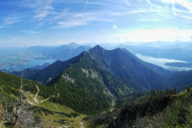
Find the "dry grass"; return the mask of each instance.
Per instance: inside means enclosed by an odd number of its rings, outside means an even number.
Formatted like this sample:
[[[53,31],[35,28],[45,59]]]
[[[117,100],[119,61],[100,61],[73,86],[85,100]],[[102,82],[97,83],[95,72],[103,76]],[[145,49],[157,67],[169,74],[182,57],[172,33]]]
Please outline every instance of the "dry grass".
[[[43,108],[50,111],[53,111],[54,114],[47,114],[43,112],[42,112],[37,115],[41,118],[41,122],[37,125],[39,126],[48,127],[62,127],[67,126],[80,128],[83,125],[81,125],[83,122],[84,128],[87,128],[89,124],[85,121],[83,119],[86,115],[77,114],[79,115],[75,117],[68,117],[65,115],[70,115],[75,113],[75,111],[70,108],[69,108],[66,106],[49,102],[49,100],[42,103],[38,103],[34,101],[33,97],[36,95],[29,92],[25,92],[23,93],[27,100],[24,102],[27,104],[31,104],[27,101],[30,101],[35,106]],[[38,95],[37,98],[39,101],[44,99],[44,98]],[[65,114],[62,114],[63,112]],[[59,114],[60,112],[61,114]]]

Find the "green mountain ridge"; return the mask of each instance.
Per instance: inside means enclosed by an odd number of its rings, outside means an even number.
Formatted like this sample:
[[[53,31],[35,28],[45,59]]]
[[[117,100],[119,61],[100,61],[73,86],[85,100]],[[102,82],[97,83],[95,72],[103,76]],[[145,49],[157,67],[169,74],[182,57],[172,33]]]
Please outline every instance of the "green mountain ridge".
[[[88,114],[98,113],[107,110],[111,108],[114,104],[115,99],[122,95],[124,95],[138,91],[148,91],[152,88],[158,88],[162,89],[168,88],[169,81],[164,76],[170,72],[154,65],[149,64],[137,58],[126,50],[124,49],[106,50],[99,46],[96,46],[88,52],[84,52],[77,56],[69,60],[62,62],[58,61],[44,69],[38,70],[24,70],[24,77],[33,80],[38,81],[51,87],[56,89],[60,94],[60,98],[51,98],[50,101],[64,105],[68,106],[77,112]],[[90,108],[95,108],[91,110]],[[153,67],[154,69],[149,68]],[[165,75],[161,74],[165,73]]]
[[[34,80],[46,85],[47,84],[51,81],[50,80],[54,78],[59,75],[70,66],[70,65],[78,62],[80,58],[83,54],[81,54],[77,56],[72,58],[72,59],[65,61],[63,61],[63,62],[59,60],[54,63],[43,69],[35,69],[31,68],[27,69],[24,70],[24,76],[25,78]],[[20,72],[11,72],[11,74],[15,75],[19,75],[18,76],[22,73]]]
[[[118,48],[113,50],[106,50],[97,45],[87,52],[83,52],[79,55],[66,61],[58,61],[43,69],[28,69],[24,70],[24,77],[28,79],[23,80],[24,85],[23,90],[24,99],[26,100],[25,104],[29,104],[35,107],[32,109],[38,112],[35,113],[41,118],[52,118],[52,123],[54,122],[54,118],[58,117],[57,122],[61,121],[60,119],[66,118],[69,120],[66,116],[73,117],[73,115],[76,121],[76,116],[81,114],[88,115],[100,114],[109,111],[115,107],[115,102],[119,107],[127,100],[131,100],[135,96],[137,98],[148,93],[152,89],[161,89],[157,92],[158,96],[164,93],[160,90],[164,90],[165,94],[169,93],[172,94],[173,92],[166,89],[167,88],[179,87],[179,91],[191,83],[190,76],[191,72],[178,72],[173,74],[170,72],[162,68],[145,62],[137,58],[137,57],[126,50]],[[13,99],[18,100],[20,83],[20,78],[16,76],[1,72],[0,73],[0,95],[10,97]],[[144,105],[150,108],[150,100],[140,106]],[[158,104],[163,104],[166,99],[162,99]],[[156,101],[159,97],[152,103],[156,104],[154,108],[158,108]],[[13,72],[17,75],[21,75],[21,72]],[[66,112],[66,109],[70,109],[70,113]],[[52,126],[59,125],[54,123]],[[117,99],[123,97],[122,100]],[[136,113],[132,113],[134,117]],[[78,124],[83,123],[78,121]],[[70,123],[71,126],[75,124]],[[145,107],[142,111],[146,109]],[[63,118],[62,115],[65,115]]]
[[[108,50],[110,51],[105,50],[101,47],[100,46],[96,46],[96,47],[90,50],[91,55],[93,56],[106,65],[106,69],[107,68],[115,75],[123,79],[125,79],[129,81],[131,81],[148,89],[155,88],[160,88],[164,89],[168,87],[168,85],[169,81],[165,78],[166,74],[171,74],[170,72],[164,69],[159,67],[145,62],[137,58],[137,57],[126,50],[124,49],[120,49],[118,48],[114,50]],[[158,85],[154,85],[156,84],[160,84]]]
[[[89,66],[83,65],[78,68],[84,69],[88,71],[95,69],[95,72],[97,72],[102,81],[105,85],[111,92],[113,94],[117,97],[119,95],[125,94],[136,90],[148,90],[152,88],[158,89],[157,88],[163,89],[168,88],[169,81],[167,80],[165,76],[171,74],[170,72],[164,69],[154,65],[145,62],[139,59],[135,56],[126,50],[124,49],[106,50],[99,46],[96,46],[93,48],[88,52],[84,52],[78,56],[71,59],[67,61],[61,62],[58,61],[46,68],[38,71],[37,70],[31,70],[25,73],[25,78],[38,81],[44,84],[51,85],[52,82],[49,83],[50,80],[55,78],[61,74],[64,71],[72,64],[78,65],[77,63],[82,60],[82,61],[86,61],[86,65],[87,64],[92,61]],[[118,88],[112,86],[117,86],[121,88]],[[76,75],[75,71],[74,74],[70,74],[72,75]],[[80,74],[83,74],[82,70]],[[111,78],[114,81],[110,81]],[[82,58],[86,58],[87,59],[82,59]],[[125,86],[129,86],[128,88]],[[33,72],[34,71],[34,73],[30,73]]]

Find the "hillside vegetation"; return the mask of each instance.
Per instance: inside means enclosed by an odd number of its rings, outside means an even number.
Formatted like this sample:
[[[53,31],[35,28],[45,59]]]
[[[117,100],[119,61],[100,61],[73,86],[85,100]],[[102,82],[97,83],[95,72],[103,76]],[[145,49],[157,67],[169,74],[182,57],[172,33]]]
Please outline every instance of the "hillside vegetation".
[[[22,113],[20,119],[24,120],[22,121],[24,122],[20,122],[20,125],[25,125],[28,127],[32,125],[43,126],[43,127],[47,126],[68,126],[79,127],[83,124],[85,126],[87,125],[85,121],[82,121],[82,119],[85,115],[80,113],[87,113],[92,111],[95,112],[101,111],[101,108],[93,107],[89,105],[84,106],[85,110],[77,112],[70,108],[65,105],[65,100],[75,106],[77,102],[67,100],[67,98],[61,96],[63,92],[59,92],[56,88],[52,87],[48,87],[37,82],[28,80],[27,79],[23,79],[23,93],[22,91],[23,99],[23,103],[21,113]],[[18,99],[19,101],[20,78],[16,76],[1,72],[0,73],[0,112],[1,116],[0,121],[2,122],[5,116],[5,115],[4,111],[7,105],[10,110],[10,114],[16,103],[17,105]],[[5,125],[10,126],[14,125],[12,121],[10,122],[5,123]],[[91,98],[88,101],[94,102]],[[96,102],[94,105],[100,104]],[[39,121],[35,122],[37,118],[38,120]],[[85,103],[87,100],[85,99],[84,99]],[[76,109],[78,110],[78,108],[76,105]],[[26,121],[30,119],[30,122]],[[92,108],[91,107],[93,108],[88,110],[88,108]],[[76,97],[79,95],[75,95]]]
[[[124,85],[129,86],[132,92],[134,91],[133,84],[139,90],[149,90],[153,88],[163,90],[167,88],[172,88],[176,87],[178,92],[182,91],[185,88],[192,83],[190,78],[191,74],[191,71],[175,72],[174,73],[152,64],[143,61],[139,59],[134,55],[124,49],[106,50],[99,46],[96,46],[88,52],[81,53],[80,55],[73,58],[64,62],[58,61],[46,68],[41,70],[27,69],[25,71],[25,78],[37,81],[44,84],[50,85],[49,82],[54,79],[58,76],[64,71],[72,64],[78,65],[77,62],[82,61],[91,62],[95,62],[91,64],[98,68],[95,71],[99,73],[100,72],[99,76],[103,79],[105,85],[109,90],[113,95],[117,96],[120,91],[123,96],[127,92]],[[110,85],[109,80],[112,78],[107,76],[102,73],[103,72],[110,74],[118,79],[119,83],[126,83],[118,89],[117,88],[110,90],[109,85]],[[92,66],[85,70],[85,72],[89,71],[93,66],[89,65]],[[20,75],[20,72],[12,72],[16,75]],[[84,69],[83,66],[79,68]],[[79,60],[84,57],[85,59]],[[125,92],[121,91],[125,89]],[[132,84],[131,87],[128,85]],[[85,55],[90,57],[85,57]],[[100,69],[102,69],[101,73]],[[119,81],[124,81],[120,82]]]
[[[152,128],[177,128],[175,127],[182,128],[191,128],[192,126],[192,92],[192,88],[188,88],[182,92],[178,94],[176,94],[176,90],[171,90],[167,89],[163,91],[161,91],[152,89],[149,95],[148,96],[144,95],[139,98],[135,99],[133,99],[130,101],[120,109],[114,109],[113,112],[108,113],[96,116],[93,116],[88,118],[84,118],[84,119],[89,121],[90,125],[89,127],[99,127],[103,126],[109,128],[125,128],[129,127],[142,128],[154,127]]]
[[[169,88],[169,81],[166,76],[170,75],[171,73],[164,69],[154,65],[145,62],[139,59],[128,51],[124,49],[117,49],[109,51],[104,49],[100,46],[96,46],[88,52],[84,52],[77,56],[67,61],[62,62],[58,61],[44,69],[40,70],[26,69],[25,72],[25,78],[33,80],[38,81],[49,86],[53,84],[54,79],[59,79],[56,77],[60,77],[62,72],[68,71],[67,75],[72,78],[78,81],[80,76],[84,77],[84,81],[78,84],[88,86],[88,76],[92,74],[98,78],[97,80],[101,80],[100,85],[103,84],[110,92],[114,97],[116,97],[136,91],[150,90],[152,88],[158,89],[156,88],[162,89]],[[73,70],[72,65],[76,65],[73,67],[79,67],[74,69]],[[17,75],[19,73],[14,73]]]
[[[28,79],[23,79],[23,100],[25,108],[23,112],[24,113],[32,112],[31,117],[27,117],[34,121],[30,124],[42,126],[46,122],[47,126],[62,126],[60,125],[78,127],[82,126],[91,127],[98,127],[103,125],[110,128],[115,127],[125,127],[130,126],[141,127],[153,126],[153,127],[190,126],[190,100],[191,92],[189,88],[187,92],[182,92],[182,94],[176,94],[177,90],[179,92],[189,85],[192,81],[190,79],[190,72],[173,73],[155,65],[147,63],[139,59],[134,55],[124,49],[106,50],[99,46],[96,46],[87,52],[83,52],[79,55],[67,61],[58,61],[43,69],[28,69],[24,70],[24,77]],[[19,99],[18,100],[20,85],[20,78],[16,76],[0,72],[0,93],[3,98],[1,99],[3,108],[3,112],[7,107],[5,103],[17,103]],[[175,124],[170,124],[165,120],[176,121]],[[15,72],[13,74],[20,76],[21,72]],[[10,110],[14,109],[14,105],[10,106]],[[184,124],[181,120],[188,120]],[[175,88],[174,90],[170,90],[170,88]],[[179,119],[181,115],[183,119]],[[24,120],[25,116],[21,119]],[[185,111],[183,115],[181,114]]]

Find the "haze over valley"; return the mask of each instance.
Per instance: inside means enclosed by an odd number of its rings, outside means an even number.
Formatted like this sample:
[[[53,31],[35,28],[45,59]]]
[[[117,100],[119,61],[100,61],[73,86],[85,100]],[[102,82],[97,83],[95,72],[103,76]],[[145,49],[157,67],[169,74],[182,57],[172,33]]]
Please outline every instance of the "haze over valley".
[[[33,46],[28,48],[24,48],[19,50],[15,49],[10,49],[6,51],[2,52],[0,63],[0,70],[7,72],[17,71],[22,70],[22,65],[24,69],[29,68],[36,68],[37,65],[40,69],[41,67],[43,68],[49,65],[58,60],[64,61],[76,56],[77,55],[84,51],[88,51],[90,49],[95,46],[87,45],[89,44],[85,45],[78,44],[73,42],[65,45],[59,46]],[[126,42],[123,46],[122,44],[112,45],[108,44],[108,48],[103,44],[100,45],[104,47],[111,50],[117,48],[124,48],[130,51],[136,55],[136,56],[144,61],[154,64],[169,70],[191,70],[192,68],[192,64],[191,66],[192,59],[190,54],[191,50],[183,48],[175,47],[175,45],[170,46],[170,45],[166,47],[170,48],[163,48],[167,45],[165,45],[162,47],[155,47],[151,45],[146,46],[134,45],[126,45]],[[178,46],[186,46],[186,43],[183,43]]]

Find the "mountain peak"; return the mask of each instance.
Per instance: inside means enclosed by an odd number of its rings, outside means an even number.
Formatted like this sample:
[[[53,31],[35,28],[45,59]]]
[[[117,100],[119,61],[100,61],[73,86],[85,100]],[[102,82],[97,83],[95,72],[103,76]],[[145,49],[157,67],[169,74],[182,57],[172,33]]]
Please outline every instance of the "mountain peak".
[[[106,50],[99,45],[97,45],[95,46],[90,50],[98,50],[100,51],[103,50],[101,51]]]
[[[77,45],[77,43],[73,42],[70,43],[70,44],[67,45]]]
[[[121,48],[118,48],[114,49],[114,51],[122,51],[122,49]]]
[[[68,47],[79,47],[81,45],[74,42],[73,42],[69,44],[68,43]]]
[[[98,45],[97,45],[88,51],[92,52],[90,53],[95,53],[100,54],[105,52],[106,50],[100,46]]]
[[[80,46],[82,45],[78,44],[77,44],[73,42],[72,43],[63,45],[57,48],[66,49],[75,49],[79,47]]]

